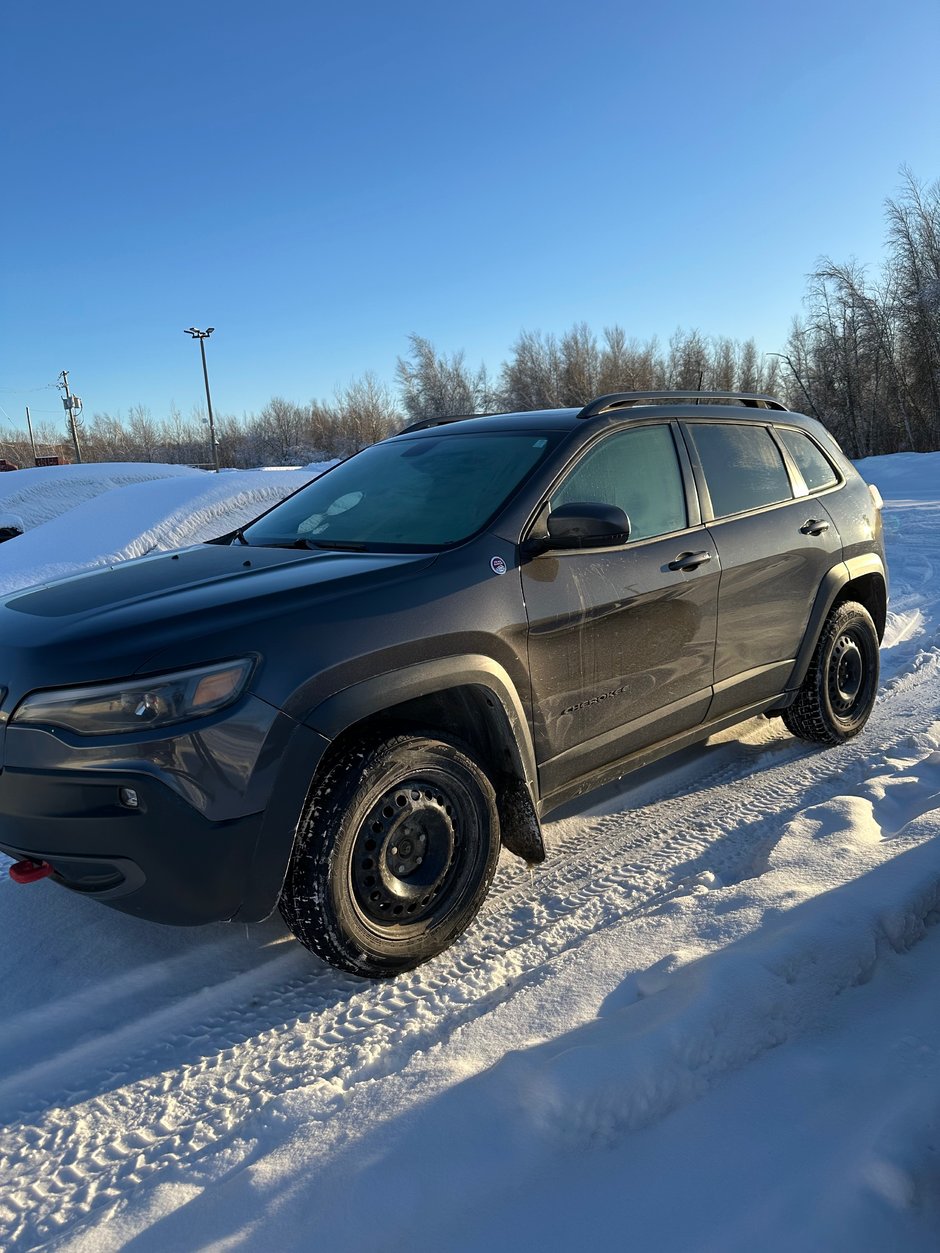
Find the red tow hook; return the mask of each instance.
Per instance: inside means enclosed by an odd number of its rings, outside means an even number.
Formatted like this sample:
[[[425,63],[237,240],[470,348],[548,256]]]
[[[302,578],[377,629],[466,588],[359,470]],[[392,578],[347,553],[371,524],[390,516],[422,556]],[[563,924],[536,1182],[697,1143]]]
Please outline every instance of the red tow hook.
[[[10,866],[9,875],[18,884],[28,884],[36,882],[51,875],[54,870],[53,866],[45,861],[38,862],[30,859],[24,859]]]

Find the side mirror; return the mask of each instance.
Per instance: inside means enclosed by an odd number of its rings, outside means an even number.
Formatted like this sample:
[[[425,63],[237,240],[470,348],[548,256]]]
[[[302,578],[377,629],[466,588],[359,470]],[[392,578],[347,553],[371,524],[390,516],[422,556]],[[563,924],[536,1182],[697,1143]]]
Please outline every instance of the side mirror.
[[[549,514],[547,520],[548,540],[543,542],[543,548],[576,549],[580,548],[611,547],[627,542],[630,532],[630,520],[622,509],[613,505],[591,502],[573,502],[559,506]]]

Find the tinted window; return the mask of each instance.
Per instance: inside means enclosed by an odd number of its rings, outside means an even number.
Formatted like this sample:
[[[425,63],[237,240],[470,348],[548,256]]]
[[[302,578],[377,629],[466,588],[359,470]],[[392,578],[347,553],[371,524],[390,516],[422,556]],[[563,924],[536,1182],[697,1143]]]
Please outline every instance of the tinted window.
[[[653,536],[684,528],[687,522],[683,483],[671,432],[668,426],[651,426],[617,433],[605,439],[586,454],[552,497],[552,507],[575,502],[596,502],[617,505],[628,515],[631,523],[630,540]]]
[[[535,432],[462,434],[445,431],[439,435],[392,439],[370,447],[328,472],[244,530],[245,540],[254,545],[360,545],[371,549],[436,548],[459,541],[480,530],[548,452],[558,437]]]
[[[790,499],[792,495],[789,479],[782,457],[771,435],[764,427],[747,425],[695,424],[689,428],[701,462],[716,518]]]
[[[807,435],[802,432],[788,429],[778,429],[778,434],[799,468],[810,492],[831,486],[838,482],[838,477],[826,457]]]

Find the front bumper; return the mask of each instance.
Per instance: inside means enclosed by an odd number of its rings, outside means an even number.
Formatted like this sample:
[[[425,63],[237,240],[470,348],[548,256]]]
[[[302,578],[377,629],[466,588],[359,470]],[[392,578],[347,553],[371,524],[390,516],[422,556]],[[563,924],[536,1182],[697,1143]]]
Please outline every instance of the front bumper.
[[[134,774],[85,774],[79,779],[4,771],[0,779],[0,850],[14,858],[49,862],[53,867],[52,881],[147,920],[190,925],[233,917],[240,907],[262,823],[261,813],[214,824],[162,783]],[[130,809],[119,801],[119,788],[132,788],[138,797],[138,808]]]
[[[13,724],[7,726],[0,782],[0,850],[15,859],[47,861],[54,867],[53,881],[123,911],[157,922],[190,925],[238,917],[255,921],[275,908],[307,790],[326,740],[258,699],[249,697],[218,716],[158,734],[106,741]],[[133,809],[121,801],[121,788],[133,789],[139,802]]]

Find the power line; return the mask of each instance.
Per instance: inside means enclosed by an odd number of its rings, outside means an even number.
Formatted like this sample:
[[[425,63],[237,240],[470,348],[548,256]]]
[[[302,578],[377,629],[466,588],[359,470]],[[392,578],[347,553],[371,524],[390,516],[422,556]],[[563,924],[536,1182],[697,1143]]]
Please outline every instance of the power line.
[[[57,384],[52,383],[26,389],[0,388],[0,394],[33,394],[40,391],[56,388]]]

